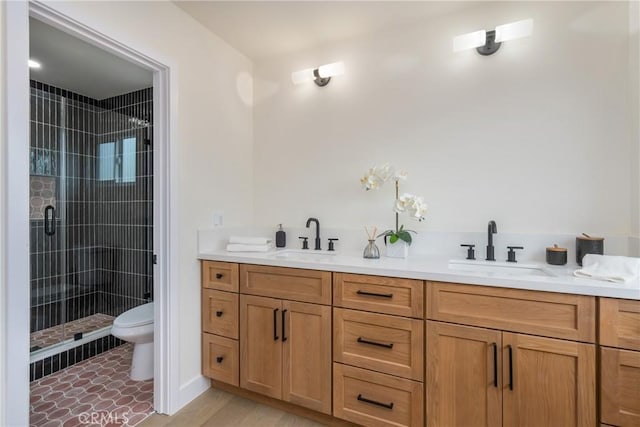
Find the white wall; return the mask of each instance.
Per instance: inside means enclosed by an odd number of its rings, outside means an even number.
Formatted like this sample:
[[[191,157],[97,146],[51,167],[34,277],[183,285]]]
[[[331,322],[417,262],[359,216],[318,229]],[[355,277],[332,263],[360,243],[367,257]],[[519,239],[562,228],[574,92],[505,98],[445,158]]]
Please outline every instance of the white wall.
[[[629,93],[630,103],[631,137],[632,157],[631,155],[632,167],[632,192],[631,196],[632,206],[631,217],[632,221],[631,228],[631,235],[640,240],[640,83],[640,2],[636,1],[629,2],[629,26],[630,32],[629,55],[629,81],[630,89]]]
[[[252,65],[249,60],[203,27],[171,2],[49,2],[50,7],[166,65],[171,68],[172,140],[177,176],[172,197],[177,207],[177,216],[171,219],[177,237],[178,259],[172,261],[178,272],[179,301],[171,301],[179,306],[179,332],[180,386],[185,386],[200,377],[200,276],[197,255],[197,229],[211,227],[211,212],[216,208],[224,210],[226,224],[245,224],[251,221],[252,199],[252,130],[251,81]]]
[[[6,364],[5,360],[6,342],[6,333],[5,329],[6,321],[6,309],[6,289],[7,283],[5,271],[5,243],[6,239],[4,229],[4,224],[6,223],[5,206],[6,193],[4,188],[5,184],[5,173],[4,162],[0,160],[0,275],[0,308],[4,308],[0,314],[0,424],[7,424],[5,417],[6,411],[5,406],[7,387]],[[4,31],[5,9],[5,2],[0,2],[0,93],[5,93],[6,88],[5,77],[5,51],[3,35]],[[0,159],[6,158],[6,146],[7,140],[5,131],[6,127],[5,111],[6,100],[4,96],[0,96]]]
[[[631,174],[627,108],[628,78],[628,4],[620,2],[600,3],[590,2],[498,2],[475,5],[462,12],[374,35],[254,63],[255,93],[254,130],[254,192],[256,223],[272,225],[282,222],[290,226],[301,225],[308,216],[317,216],[324,226],[357,227],[370,223],[392,227],[392,188],[385,188],[379,193],[364,193],[358,180],[369,166],[387,161],[409,172],[409,179],[400,190],[423,195],[431,207],[426,223],[413,224],[417,230],[456,231],[483,231],[488,219],[496,219],[500,232],[581,233],[629,236],[631,220]],[[452,53],[452,39],[455,35],[531,17],[535,24],[533,37],[505,43],[495,55],[484,58],[473,51]],[[347,72],[324,88],[291,85],[290,72],[339,60],[345,61]]]

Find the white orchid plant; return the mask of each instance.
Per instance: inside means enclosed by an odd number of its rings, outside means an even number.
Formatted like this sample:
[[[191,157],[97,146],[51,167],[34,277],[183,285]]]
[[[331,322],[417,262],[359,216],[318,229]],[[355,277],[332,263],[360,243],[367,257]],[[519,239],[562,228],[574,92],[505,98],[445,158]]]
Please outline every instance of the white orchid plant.
[[[381,166],[376,166],[369,169],[365,175],[361,178],[361,182],[365,190],[377,190],[381,188],[385,182],[393,180],[395,185],[395,201],[393,209],[395,213],[395,230],[391,229],[385,231],[376,237],[384,236],[386,245],[387,237],[391,244],[396,243],[399,239],[410,245],[412,241],[411,233],[417,234],[414,230],[405,229],[403,225],[399,225],[399,213],[407,212],[411,218],[419,222],[424,220],[427,212],[427,207],[422,197],[406,193],[399,195],[399,180],[406,180],[407,176],[406,171],[397,171],[387,163]]]

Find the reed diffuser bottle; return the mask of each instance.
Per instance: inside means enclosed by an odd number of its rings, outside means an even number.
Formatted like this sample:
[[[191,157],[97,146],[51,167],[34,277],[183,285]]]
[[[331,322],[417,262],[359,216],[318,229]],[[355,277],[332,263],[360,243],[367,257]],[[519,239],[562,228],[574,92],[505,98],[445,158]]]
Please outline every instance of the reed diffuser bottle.
[[[376,259],[380,258],[380,253],[378,248],[375,242],[375,236],[377,229],[375,226],[370,233],[366,226],[365,228],[368,238],[368,243],[363,252],[363,258],[368,259]]]

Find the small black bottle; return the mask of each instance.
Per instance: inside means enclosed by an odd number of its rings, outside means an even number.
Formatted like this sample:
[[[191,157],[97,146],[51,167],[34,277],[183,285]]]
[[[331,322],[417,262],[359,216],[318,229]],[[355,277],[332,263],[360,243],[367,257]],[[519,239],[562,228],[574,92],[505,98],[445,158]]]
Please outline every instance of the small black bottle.
[[[276,233],[276,247],[279,248],[284,248],[286,245],[286,234],[284,230],[283,232],[282,225],[283,224],[279,224],[279,228],[277,232]]]

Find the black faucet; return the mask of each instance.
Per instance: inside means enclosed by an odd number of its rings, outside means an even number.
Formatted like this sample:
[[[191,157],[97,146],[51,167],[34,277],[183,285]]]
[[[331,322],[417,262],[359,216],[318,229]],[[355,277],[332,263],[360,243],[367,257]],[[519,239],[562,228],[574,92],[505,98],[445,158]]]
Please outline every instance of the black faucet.
[[[310,227],[311,222],[315,222],[316,226],[315,251],[316,250],[321,250],[320,228],[320,225],[318,219],[314,218],[308,218],[306,225],[307,228],[311,228]]]
[[[494,249],[493,240],[493,234],[497,232],[497,228],[496,224],[494,220],[490,220],[488,224],[488,243],[486,249],[486,261],[495,261]]]

